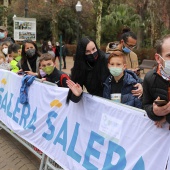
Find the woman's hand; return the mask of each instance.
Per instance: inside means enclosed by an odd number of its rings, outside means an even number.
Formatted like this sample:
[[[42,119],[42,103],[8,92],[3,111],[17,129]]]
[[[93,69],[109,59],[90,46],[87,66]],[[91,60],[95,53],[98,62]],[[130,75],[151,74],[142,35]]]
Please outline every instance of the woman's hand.
[[[68,80],[66,81],[67,85],[75,96],[80,96],[81,95],[83,91],[81,86],[77,83],[75,83],[71,80]]]
[[[141,84],[139,83],[138,83],[135,85],[133,86],[138,88],[135,90],[133,90],[131,91],[134,96],[138,96],[139,99],[142,95],[143,93],[143,88]]]

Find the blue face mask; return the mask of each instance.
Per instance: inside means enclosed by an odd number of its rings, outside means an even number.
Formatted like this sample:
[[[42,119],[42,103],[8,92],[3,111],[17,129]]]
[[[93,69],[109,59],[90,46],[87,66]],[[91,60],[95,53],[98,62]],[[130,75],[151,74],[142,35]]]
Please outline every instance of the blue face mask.
[[[132,51],[130,49],[124,46],[123,45],[122,50],[123,52],[127,54],[128,54]]]
[[[5,38],[5,34],[2,32],[0,32],[0,39],[1,39]]]

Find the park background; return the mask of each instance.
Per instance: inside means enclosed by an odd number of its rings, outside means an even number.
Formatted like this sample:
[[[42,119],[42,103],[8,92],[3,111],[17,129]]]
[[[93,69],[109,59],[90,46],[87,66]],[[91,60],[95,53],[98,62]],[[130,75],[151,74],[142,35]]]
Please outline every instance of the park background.
[[[137,36],[137,47],[135,50],[139,59],[139,63],[141,63],[143,59],[154,59],[154,47],[156,40],[160,38],[163,35],[170,33],[170,7],[169,9],[170,0],[161,1],[161,0],[86,0],[81,0],[82,10],[77,12],[75,8],[78,0],[0,0],[0,23],[8,27],[8,35],[13,37],[13,17],[15,16],[19,17],[36,18],[37,26],[37,45],[40,47],[42,40],[50,40],[54,43],[60,40],[62,34],[62,40],[67,46],[70,56],[74,55],[78,38],[85,36],[90,36],[95,40],[100,48],[104,51],[108,42],[118,41],[120,37],[123,28],[129,27]]]

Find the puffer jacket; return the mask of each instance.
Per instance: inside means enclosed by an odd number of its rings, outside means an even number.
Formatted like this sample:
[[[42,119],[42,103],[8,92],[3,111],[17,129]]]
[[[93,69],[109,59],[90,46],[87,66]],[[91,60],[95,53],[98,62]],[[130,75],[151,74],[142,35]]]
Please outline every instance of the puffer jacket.
[[[124,73],[123,83],[123,87],[121,89],[121,103],[131,106],[139,108],[143,107],[142,106],[141,98],[140,100],[137,96],[132,96],[134,95],[130,92],[133,90],[135,90],[135,88],[133,86],[138,83],[140,83],[140,80],[135,73],[129,70],[125,70]],[[103,97],[109,99],[111,99],[110,94],[111,94],[112,86],[112,80],[113,76],[111,74],[106,80],[104,84]]]
[[[158,116],[154,114],[153,109],[153,103],[155,99],[159,96],[161,100],[165,100],[168,101],[168,87],[170,86],[170,82],[164,79],[156,72],[157,68],[156,69],[149,71],[145,76],[143,83],[143,109],[146,111],[149,118],[154,121],[158,121],[162,119],[164,117],[162,116]],[[170,114],[169,114],[165,116],[168,123],[170,123]]]

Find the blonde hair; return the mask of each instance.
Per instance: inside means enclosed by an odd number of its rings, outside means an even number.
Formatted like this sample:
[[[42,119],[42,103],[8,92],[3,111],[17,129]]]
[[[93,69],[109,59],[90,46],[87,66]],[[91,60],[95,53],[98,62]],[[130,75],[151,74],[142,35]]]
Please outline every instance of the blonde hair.
[[[108,63],[110,63],[111,58],[116,57],[124,58],[123,59],[123,63],[126,64],[126,55],[127,54],[123,53],[124,52],[118,49],[116,49],[109,55],[108,59]]]

